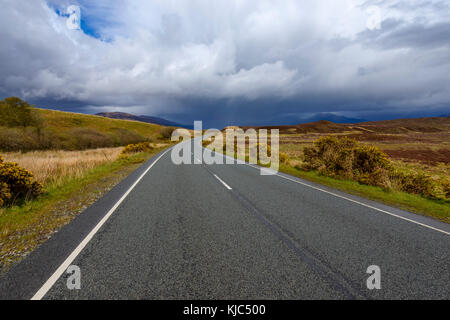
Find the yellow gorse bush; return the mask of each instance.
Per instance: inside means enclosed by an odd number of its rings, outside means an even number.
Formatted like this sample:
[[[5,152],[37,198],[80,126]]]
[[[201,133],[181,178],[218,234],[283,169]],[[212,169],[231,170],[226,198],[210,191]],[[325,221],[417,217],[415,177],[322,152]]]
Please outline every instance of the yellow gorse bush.
[[[422,173],[410,172],[403,172],[396,170],[390,170],[389,175],[390,179],[394,185],[396,189],[409,193],[421,195],[430,198],[439,198],[438,193],[438,185],[431,177],[427,175]]]
[[[161,129],[160,133],[160,137],[163,139],[167,140],[171,138],[172,134],[176,129],[177,128],[169,127],[165,127]]]
[[[153,150],[153,147],[147,142],[148,143],[144,143],[132,144],[128,145],[122,150],[121,155],[122,156],[126,155],[127,154],[137,153],[151,151]]]
[[[442,181],[443,191],[446,198],[450,199],[450,180],[445,179],[445,180]]]
[[[421,195],[430,198],[445,198],[445,187],[445,182],[442,187],[444,196],[439,196],[439,187],[433,179],[428,175],[412,172],[402,172],[394,168],[386,154],[374,146],[362,145],[356,140],[346,137],[326,136],[315,141],[313,147],[304,147],[304,163],[301,169],[310,170],[318,170],[319,173],[333,177],[341,177],[357,181],[362,184],[378,186],[385,188],[392,188],[409,193]]]
[[[316,169],[323,174],[330,176],[339,176],[355,180],[364,184],[373,185],[386,186],[386,176],[387,172],[390,168],[390,162],[387,155],[374,146],[360,145],[356,140],[346,137],[340,138],[332,136],[327,136],[319,139],[314,142],[314,146],[304,148],[304,169]]]
[[[279,162],[285,164],[289,164],[290,160],[289,154],[288,156],[286,153],[279,153]]]
[[[9,189],[6,183],[0,183],[0,207],[2,207],[5,203],[11,199],[11,194]]]
[[[0,155],[0,206],[12,203],[10,202],[35,197],[43,193],[43,185],[33,179],[34,177],[32,173],[20,167],[17,163],[11,162],[4,162],[4,158]]]

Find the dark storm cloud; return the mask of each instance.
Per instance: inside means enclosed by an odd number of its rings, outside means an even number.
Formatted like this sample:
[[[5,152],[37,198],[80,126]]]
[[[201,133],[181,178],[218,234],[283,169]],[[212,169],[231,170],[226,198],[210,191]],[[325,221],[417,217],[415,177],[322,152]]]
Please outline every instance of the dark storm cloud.
[[[450,103],[450,22],[450,8],[445,1],[301,1],[289,0],[277,2],[267,0],[229,1],[178,1],[173,4],[163,0],[129,2],[125,1],[80,1],[85,30],[68,30],[65,17],[55,11],[63,12],[70,1],[43,1],[5,0],[0,13],[0,97],[18,95],[40,106],[82,112],[119,111],[162,116],[184,123],[200,119],[213,126],[221,127],[227,124],[262,124],[295,122],[309,114],[332,112],[342,115],[361,118],[389,118],[410,115],[447,114]],[[379,12],[381,29],[368,28],[374,12]]]

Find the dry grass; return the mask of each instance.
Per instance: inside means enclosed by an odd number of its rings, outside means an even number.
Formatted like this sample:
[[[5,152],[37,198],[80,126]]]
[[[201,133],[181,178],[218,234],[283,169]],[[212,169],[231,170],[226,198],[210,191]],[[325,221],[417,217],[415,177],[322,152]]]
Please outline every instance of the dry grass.
[[[4,154],[5,161],[16,162],[22,167],[32,172],[37,180],[41,182],[45,185],[58,186],[68,179],[83,177],[88,171],[93,169],[98,166],[115,161],[123,148],[120,147],[116,148],[107,148],[79,151],[37,151],[24,153],[14,152]]]
[[[390,189],[366,185],[347,179],[329,177],[314,171],[305,171],[300,169],[304,164],[304,148],[312,145],[315,140],[325,136],[347,136],[347,133],[325,133],[309,132],[311,133],[280,134],[280,153],[288,155],[288,161],[280,164],[280,171],[353,194],[384,203],[405,210],[417,213],[450,223],[450,208],[448,198],[450,186],[449,180],[450,174],[450,163],[448,159],[450,147],[449,140],[450,132],[435,134],[422,133],[418,135],[409,133],[407,143],[398,143],[398,134],[390,134],[390,138],[377,141],[366,140],[366,135],[360,134],[358,139],[362,145],[376,146],[382,150],[401,150],[405,152],[390,159],[394,168],[405,175],[421,176],[426,174],[430,179],[421,179],[428,184],[418,182],[419,186],[427,185],[436,186],[435,195],[439,198],[433,199],[397,190],[397,184]],[[436,157],[436,153],[420,153],[422,158],[418,158],[417,150],[426,150],[440,151],[440,157]],[[410,161],[404,161],[405,154],[409,156]],[[207,147],[212,148],[214,143]],[[421,155],[427,154],[426,158]]]
[[[429,175],[434,181],[440,185],[445,184],[448,180],[450,176],[450,156],[449,133],[431,134],[425,132],[419,135],[414,133],[410,134],[403,134],[399,135],[395,134],[386,135],[381,141],[366,140],[367,135],[363,134],[355,135],[351,135],[363,144],[368,145],[375,146],[389,155],[391,161],[395,168],[406,173],[422,174]],[[342,136],[339,134],[295,134],[280,136],[280,152],[286,153],[291,158],[290,165],[302,167],[304,161],[303,152],[304,147],[312,146],[314,141],[321,137],[330,135],[335,136]],[[399,143],[399,136],[407,137],[406,143]]]
[[[66,112],[33,108],[33,111],[40,120],[39,127],[10,127],[0,126],[0,151],[7,152],[45,150],[65,150],[69,151],[102,148],[112,148],[142,142],[168,142],[169,138],[168,134],[173,128],[166,127],[142,122],[126,120],[103,118],[105,117]]]
[[[133,154],[126,160],[116,160],[123,148],[109,148],[83,151],[46,151],[23,153],[6,153],[7,161],[16,161],[22,166],[36,173],[38,179],[45,180],[46,194],[31,201],[27,201],[19,206],[0,208],[0,273],[7,270],[11,265],[20,260],[42,243],[49,239],[51,235],[101,197],[113,187],[141,165],[141,163],[162,150],[162,148],[156,148],[151,152]],[[141,161],[135,161],[138,157]]]

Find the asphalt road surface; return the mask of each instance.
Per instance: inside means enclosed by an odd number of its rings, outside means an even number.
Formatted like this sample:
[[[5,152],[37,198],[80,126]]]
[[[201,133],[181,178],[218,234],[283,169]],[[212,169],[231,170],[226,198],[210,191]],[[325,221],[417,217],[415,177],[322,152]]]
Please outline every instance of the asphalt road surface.
[[[194,164],[175,165],[171,160],[171,150],[157,155],[7,273],[0,277],[0,298],[7,299],[302,299],[448,299],[450,295],[450,230],[449,225],[350,195],[283,174],[262,176],[258,167],[245,164],[207,165],[192,157]],[[372,265],[379,266],[381,289],[368,290],[366,269]],[[81,289],[69,290],[66,284],[70,275],[65,272],[69,265],[79,266]]]

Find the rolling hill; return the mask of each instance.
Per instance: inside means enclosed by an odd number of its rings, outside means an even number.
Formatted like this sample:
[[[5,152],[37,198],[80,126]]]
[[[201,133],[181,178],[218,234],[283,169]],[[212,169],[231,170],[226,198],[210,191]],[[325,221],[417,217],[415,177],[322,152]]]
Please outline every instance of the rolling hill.
[[[37,124],[25,127],[15,126],[0,126],[0,151],[4,152],[9,151],[54,150],[80,150],[98,148],[123,146],[128,144],[162,139],[162,134],[168,127],[143,122],[113,119],[97,116],[50,110],[45,109],[31,108],[34,118],[38,119]]]
[[[295,125],[252,127],[258,129],[264,128],[269,129],[279,129],[281,134],[290,134],[321,133],[350,133],[350,132],[387,134],[416,133],[450,132],[450,117],[429,117],[427,118],[399,119],[393,120],[362,122],[353,124],[337,123],[325,120]],[[244,129],[251,128],[249,127],[241,127]]]
[[[108,118],[115,119],[130,120],[161,125],[166,126],[179,127],[183,128],[192,129],[193,127],[192,126],[176,123],[162,118],[150,116],[142,115],[139,116],[127,113],[119,112],[106,112],[102,113],[98,113],[95,115]]]

